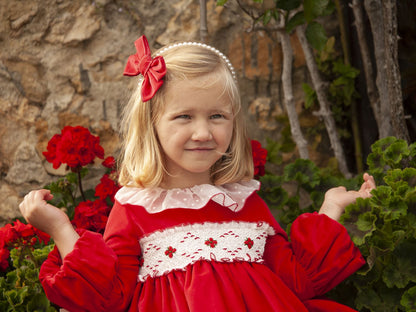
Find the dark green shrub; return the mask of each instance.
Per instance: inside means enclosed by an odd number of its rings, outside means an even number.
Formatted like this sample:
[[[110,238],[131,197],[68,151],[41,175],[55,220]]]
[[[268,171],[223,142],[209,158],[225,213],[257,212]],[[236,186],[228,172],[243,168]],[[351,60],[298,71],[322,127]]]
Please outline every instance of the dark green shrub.
[[[359,248],[368,262],[361,270],[345,281],[328,295],[334,299],[361,311],[416,311],[416,144],[408,145],[405,141],[390,137],[378,141],[372,145],[372,151],[367,160],[369,171],[375,178],[378,186],[372,193],[373,197],[366,199],[358,199],[356,203],[348,206],[341,220],[347,228],[354,242]],[[261,195],[275,212],[276,217],[280,224],[288,229],[295,218],[301,213],[317,211],[322,203],[325,191],[333,186],[343,185],[350,189],[358,189],[363,180],[360,176],[347,180],[326,169],[319,169],[311,161],[299,159],[284,168],[284,176],[266,175],[261,179],[262,183]],[[295,192],[289,195],[286,185],[295,184]],[[309,195],[309,201],[301,200],[301,193]]]

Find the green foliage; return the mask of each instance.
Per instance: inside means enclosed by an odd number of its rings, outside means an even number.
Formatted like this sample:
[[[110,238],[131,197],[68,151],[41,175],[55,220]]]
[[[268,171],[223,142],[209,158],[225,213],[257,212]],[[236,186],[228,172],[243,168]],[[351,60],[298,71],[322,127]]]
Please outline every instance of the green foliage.
[[[389,307],[389,311],[415,311],[415,301],[416,277],[416,175],[414,152],[415,144],[408,146],[406,142],[392,137],[388,137],[373,144],[371,153],[368,158],[368,163],[370,171],[381,184],[373,193],[372,198],[359,201],[355,204],[348,207],[342,221],[352,229],[352,238],[366,258],[368,265],[356,276],[352,280],[356,288],[360,290],[356,299],[356,305],[358,309],[366,308],[372,311],[382,311],[383,307]],[[378,302],[370,301],[370,294],[375,294]]]
[[[301,5],[302,1],[300,0],[277,0],[276,3],[276,8],[281,9],[287,11],[291,11],[297,8]]]
[[[324,47],[327,41],[328,40],[324,29],[322,25],[318,23],[313,21],[308,24],[306,29],[305,32],[306,37],[308,41],[315,50],[321,51]]]
[[[81,196],[77,196],[77,192],[79,188],[79,179],[83,179],[89,173],[88,168],[82,167],[79,173],[80,174],[78,177],[78,173],[72,172],[67,173],[64,177],[57,180],[48,184],[43,188],[49,189],[54,196],[49,202],[53,205],[60,208],[64,208],[70,219],[72,219],[74,215],[74,208],[83,200]],[[89,189],[85,194],[90,195],[92,194],[86,193],[90,191]],[[88,196],[92,198],[94,196]]]
[[[286,22],[286,31],[289,33],[291,33],[297,26],[305,24],[306,22],[305,16],[303,11],[296,13],[293,17]]]
[[[416,188],[415,143],[408,146],[406,142],[389,136],[372,144],[372,152],[368,157],[369,173],[375,177],[378,185],[372,192],[372,198],[360,199],[348,206],[341,220],[348,230],[354,243],[358,246],[367,263],[361,270],[335,288],[329,295],[332,299],[351,306],[360,311],[416,311]],[[317,211],[322,203],[325,191],[332,187],[343,185],[348,189],[358,189],[363,180],[360,176],[348,180],[338,176],[329,170],[316,167],[311,161],[299,159],[285,167],[283,176],[268,174],[261,178],[262,186],[260,193],[271,209],[275,209],[278,222],[289,230],[291,224],[301,213]],[[289,191],[291,184],[296,186]]]
[[[217,6],[221,6],[225,5],[228,0],[217,0],[217,4],[216,2]]]
[[[317,20],[320,17],[332,14],[335,7],[333,1],[327,0],[275,0],[275,6],[259,12],[259,16],[255,18],[255,22],[260,22],[264,25],[268,25],[273,20],[278,21],[279,17],[284,16],[286,31],[290,33],[298,26],[306,24],[306,38],[313,48],[320,51],[324,48],[327,38],[324,28]],[[222,6],[226,4],[228,0],[217,0],[217,6]],[[263,0],[253,0],[253,3],[263,3]],[[291,12],[296,10],[301,10],[292,16]]]
[[[47,245],[42,248],[38,248],[33,250],[26,249],[13,249],[11,252],[11,258],[14,269],[0,277],[0,311],[8,312],[11,311],[21,312],[32,311],[58,311],[51,304],[44,293],[38,278],[40,265],[46,258],[53,247],[52,245]]]
[[[260,196],[265,200],[271,209],[276,211],[277,221],[285,228],[289,230],[291,224],[301,213],[317,211],[323,202],[324,196],[324,192],[329,188],[341,185],[345,185],[351,188],[356,188],[361,179],[352,179],[348,181],[339,176],[334,176],[332,171],[328,169],[324,170],[317,167],[312,161],[303,159],[298,159],[286,166],[282,176],[280,176],[268,173],[260,179],[262,186],[259,192]]]
[[[337,53],[334,48],[335,42],[335,37],[330,37],[324,46],[317,54],[317,58],[316,59],[319,70],[325,80],[329,82],[328,91],[327,95],[331,103],[331,110],[337,125],[337,127],[341,137],[349,137],[351,132],[349,123],[350,117],[350,108],[352,101],[359,98],[359,94],[355,87],[356,78],[359,74],[359,70],[349,65],[345,64],[341,57]],[[306,100],[308,100],[309,94],[305,92],[306,96]]]
[[[305,94],[305,108],[307,109],[313,107],[318,100],[317,101],[317,96],[316,92],[310,85],[306,83],[302,83],[302,88]]]

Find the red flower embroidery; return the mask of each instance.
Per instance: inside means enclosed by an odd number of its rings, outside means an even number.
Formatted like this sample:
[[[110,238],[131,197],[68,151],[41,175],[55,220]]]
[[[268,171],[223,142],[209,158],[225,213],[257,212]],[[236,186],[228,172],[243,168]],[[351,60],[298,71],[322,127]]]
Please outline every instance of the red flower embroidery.
[[[267,150],[263,148],[262,147],[260,142],[255,140],[251,140],[252,152],[253,161],[254,165],[254,176],[256,177],[263,176],[265,173],[265,166],[267,155]]]
[[[165,252],[165,256],[166,255],[171,258],[172,258],[174,253],[176,252],[176,248],[174,248],[171,246],[169,246]]]
[[[205,243],[208,246],[212,248],[213,248],[217,245],[217,241],[212,238],[210,238],[206,240]]]
[[[250,250],[252,248],[254,244],[254,243],[252,239],[248,238],[247,238],[244,243]]]

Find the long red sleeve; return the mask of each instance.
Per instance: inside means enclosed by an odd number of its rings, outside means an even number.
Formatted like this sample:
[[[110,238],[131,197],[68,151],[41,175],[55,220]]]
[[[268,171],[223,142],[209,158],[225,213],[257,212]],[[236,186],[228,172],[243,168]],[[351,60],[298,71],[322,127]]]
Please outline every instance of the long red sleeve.
[[[87,231],[83,231],[72,252],[67,255],[62,262],[59,253],[56,248],[42,265],[40,273],[40,280],[47,296],[54,303],[73,312],[82,311],[126,311],[130,302],[137,282],[138,268],[138,258],[140,251],[137,229],[132,222],[128,222],[129,214],[124,207],[116,204],[113,209],[108,222],[104,238],[99,234]]]
[[[358,249],[351,240],[345,228],[337,222],[324,215],[315,213],[311,214],[307,213],[298,217],[292,225],[291,230],[291,243],[287,238],[286,233],[278,227],[276,235],[270,238],[266,246],[265,255],[266,264],[298,295],[301,300],[307,300],[324,294],[330,290],[361,267],[365,262]]]

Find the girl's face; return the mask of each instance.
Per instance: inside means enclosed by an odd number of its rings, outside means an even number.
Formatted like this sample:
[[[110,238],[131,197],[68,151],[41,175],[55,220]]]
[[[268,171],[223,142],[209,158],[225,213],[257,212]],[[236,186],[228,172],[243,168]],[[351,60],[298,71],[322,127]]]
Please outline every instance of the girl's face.
[[[166,98],[164,111],[160,115],[155,127],[159,141],[165,156],[165,165],[168,172],[162,184],[166,188],[182,188],[200,184],[210,183],[210,169],[222,156],[227,150],[230,144],[233,132],[233,117],[232,107],[229,97],[224,93],[221,81],[212,82],[212,77],[206,76],[186,81],[180,81],[171,85],[165,94]],[[204,85],[209,85],[209,87],[200,88]]]

